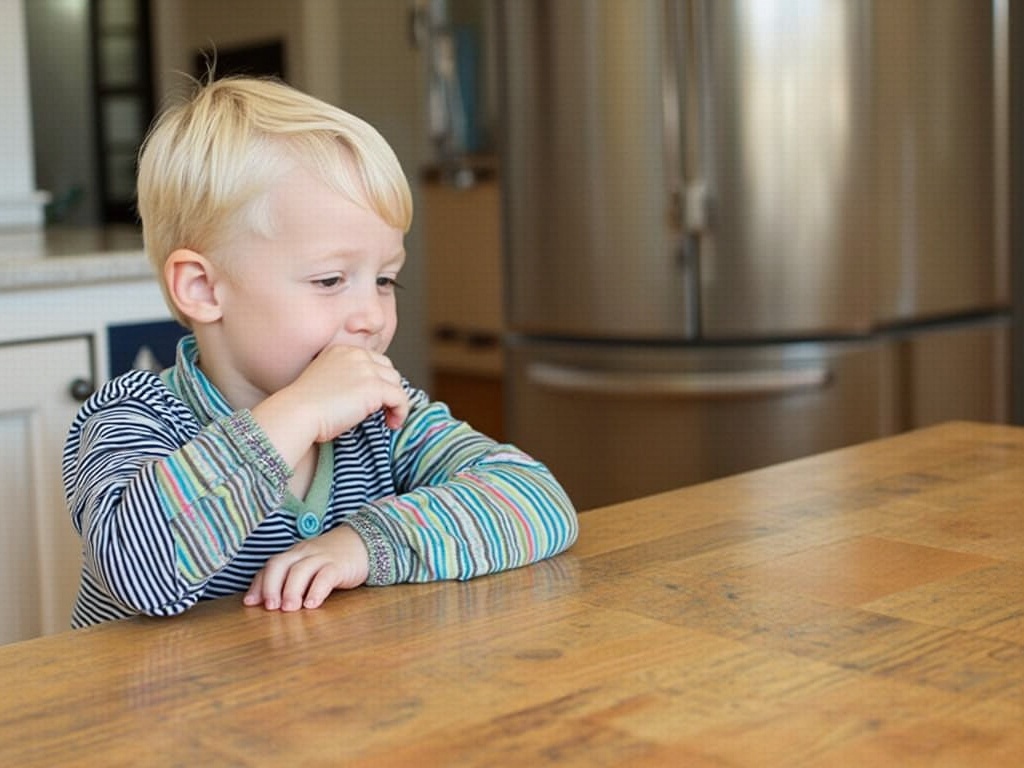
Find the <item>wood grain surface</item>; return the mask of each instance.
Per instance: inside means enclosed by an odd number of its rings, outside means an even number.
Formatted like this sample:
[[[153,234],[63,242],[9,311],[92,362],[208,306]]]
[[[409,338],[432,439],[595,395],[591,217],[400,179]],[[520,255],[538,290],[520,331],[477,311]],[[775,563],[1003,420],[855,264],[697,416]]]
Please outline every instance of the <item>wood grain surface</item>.
[[[320,611],[283,614],[243,608],[237,598],[210,602],[174,619],[139,619],[0,647],[0,765],[458,766],[1019,766],[1024,764],[1024,428],[952,423],[582,514],[580,541],[569,553],[534,566],[470,582],[371,588],[335,594]]]

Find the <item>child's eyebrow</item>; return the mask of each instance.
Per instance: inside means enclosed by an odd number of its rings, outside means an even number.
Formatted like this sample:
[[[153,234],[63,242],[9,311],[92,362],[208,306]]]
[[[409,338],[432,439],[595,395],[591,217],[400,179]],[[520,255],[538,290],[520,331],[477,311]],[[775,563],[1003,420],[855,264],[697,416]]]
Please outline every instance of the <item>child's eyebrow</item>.
[[[308,266],[318,268],[336,268],[339,262],[362,258],[365,254],[355,249],[349,249],[341,248],[309,258]],[[399,269],[403,267],[407,259],[407,251],[403,248],[389,256],[385,256],[380,263],[381,268]]]

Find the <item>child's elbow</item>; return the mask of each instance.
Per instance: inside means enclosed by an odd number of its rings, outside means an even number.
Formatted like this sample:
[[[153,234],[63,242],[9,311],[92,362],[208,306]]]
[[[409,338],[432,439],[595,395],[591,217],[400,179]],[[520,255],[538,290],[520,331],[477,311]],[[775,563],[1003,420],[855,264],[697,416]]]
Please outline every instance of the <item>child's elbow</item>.
[[[550,557],[558,554],[568,549],[577,541],[579,533],[579,519],[575,507],[568,495],[549,472],[545,469],[547,475],[549,488],[548,494],[549,504],[545,514],[546,520],[545,528],[550,532],[548,550],[541,557]]]

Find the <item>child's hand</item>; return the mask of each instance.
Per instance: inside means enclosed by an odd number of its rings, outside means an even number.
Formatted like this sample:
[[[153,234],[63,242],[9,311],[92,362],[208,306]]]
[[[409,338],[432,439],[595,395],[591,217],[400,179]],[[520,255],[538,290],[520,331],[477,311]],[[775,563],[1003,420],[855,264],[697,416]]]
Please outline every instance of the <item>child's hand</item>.
[[[252,414],[289,465],[294,467],[313,443],[327,442],[357,425],[370,415],[384,409],[387,426],[397,430],[404,422],[410,409],[409,399],[401,383],[401,376],[385,355],[357,347],[337,345],[325,348],[293,382],[267,398],[252,409]]]
[[[262,605],[269,610],[296,611],[302,608],[312,609],[319,607],[334,589],[350,589],[362,585],[368,577],[369,566],[367,549],[361,538],[352,528],[343,525],[314,538],[301,542],[290,549],[270,558],[262,570],[257,573],[243,599],[243,603],[248,606]]]
[[[386,420],[389,427],[396,429],[403,424],[409,410],[408,396],[401,385],[401,377],[387,356],[360,348],[340,345],[325,348],[289,388],[300,395],[304,403],[317,405],[316,416],[319,426],[316,442],[326,442],[357,425],[370,415],[382,409],[386,412]]]

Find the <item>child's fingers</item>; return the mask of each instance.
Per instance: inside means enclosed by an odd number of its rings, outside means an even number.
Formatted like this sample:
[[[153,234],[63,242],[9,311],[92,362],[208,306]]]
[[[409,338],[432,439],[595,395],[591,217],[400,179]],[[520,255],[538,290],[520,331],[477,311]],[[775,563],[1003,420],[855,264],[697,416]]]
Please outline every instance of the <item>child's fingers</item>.
[[[262,604],[269,610],[276,610],[281,607],[282,597],[285,581],[296,559],[296,555],[294,549],[272,556],[254,579],[249,591],[258,597],[252,604]]]
[[[263,569],[256,574],[251,583],[243,598],[243,604],[250,606],[256,606],[261,604],[263,600],[262,585]]]
[[[307,609],[314,609],[320,607],[327,598],[339,584],[337,568],[328,564],[318,570],[308,588],[302,606]]]
[[[286,578],[281,589],[281,601],[280,606],[283,611],[295,611],[302,608],[309,589],[319,573],[329,565],[328,561],[323,556],[309,556],[292,563],[288,569]]]
[[[399,429],[404,423],[410,411],[410,404],[408,396],[404,389],[400,385],[396,385],[391,391],[388,401],[384,403],[385,413],[385,418],[387,426],[392,429]]]

